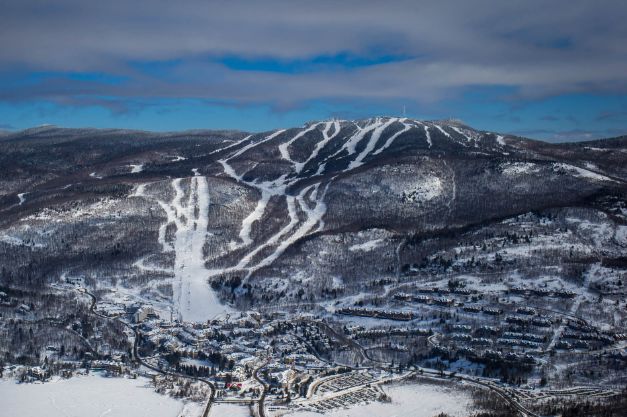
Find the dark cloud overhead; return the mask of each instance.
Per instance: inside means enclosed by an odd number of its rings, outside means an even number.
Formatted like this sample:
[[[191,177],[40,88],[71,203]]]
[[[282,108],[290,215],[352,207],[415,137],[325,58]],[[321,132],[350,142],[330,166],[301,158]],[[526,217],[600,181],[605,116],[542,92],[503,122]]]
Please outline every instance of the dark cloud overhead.
[[[156,99],[190,99],[223,102],[229,105],[266,104],[278,109],[290,109],[312,101],[384,102],[399,101],[428,105],[460,96],[475,88],[504,88],[503,101],[534,100],[564,94],[627,94],[627,2],[618,1],[447,1],[267,1],[261,2],[188,0],[182,1],[147,0],[94,2],[82,0],[4,0],[0,17],[0,100],[7,102],[41,100],[68,105],[99,104],[117,113]]]
[[[23,68],[40,71],[83,72],[105,72],[127,76],[136,81],[132,94],[169,96],[175,91],[188,96],[253,100],[268,97],[268,91],[277,91],[277,99],[299,100],[320,97],[379,97],[408,96],[421,100],[430,100],[467,85],[504,85],[517,87],[521,95],[540,95],[593,90],[624,90],[627,86],[627,24],[627,2],[560,1],[398,2],[329,1],[315,2],[247,2],[169,1],[153,0],[90,2],[76,0],[42,1],[9,0],[4,2],[0,23],[0,63],[4,69]],[[287,62],[348,53],[369,58],[383,52],[412,58],[400,61],[341,71],[322,69],[314,74],[293,74],[251,70],[245,72],[231,69],[220,61],[221,57],[231,56]],[[167,83],[158,76],[147,76],[133,66],[132,62],[155,62],[179,60]]]

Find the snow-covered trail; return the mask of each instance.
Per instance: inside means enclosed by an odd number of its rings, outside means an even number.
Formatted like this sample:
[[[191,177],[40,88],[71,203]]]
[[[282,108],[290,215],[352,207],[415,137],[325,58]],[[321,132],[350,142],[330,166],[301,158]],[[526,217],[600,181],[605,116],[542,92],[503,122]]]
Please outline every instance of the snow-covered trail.
[[[348,170],[351,170],[357,168],[363,164],[363,160],[375,149],[376,144],[384,130],[388,128],[391,124],[399,120],[395,118],[390,118],[387,122],[383,122],[376,126],[377,127],[373,130],[369,140],[366,146],[348,166]]]
[[[452,139],[452,136],[447,132],[440,126],[436,124],[433,124],[434,127],[447,137],[451,139]]]
[[[311,124],[285,140],[281,140],[277,147],[283,161],[287,161],[291,167],[291,172],[280,176],[272,180],[261,181],[244,179],[244,173],[238,173],[230,162],[236,159],[255,147],[285,134],[286,130],[279,130],[259,140],[247,144],[219,161],[225,174],[237,182],[259,191],[260,197],[253,211],[243,219],[237,241],[232,241],[228,247],[232,250],[244,250],[232,267],[209,269],[209,276],[216,276],[229,273],[242,273],[246,281],[254,272],[273,263],[291,246],[299,240],[324,228],[324,217],[327,207],[324,201],[329,185],[335,179],[322,179],[299,190],[295,196],[287,191],[303,178],[299,176],[306,165],[316,160],[320,153],[341,131],[340,121],[333,120]],[[382,152],[373,152],[382,133],[394,123],[406,119],[390,118],[386,120],[378,118],[365,126],[359,128],[330,156],[318,162],[318,170],[307,177],[311,179],[321,175],[327,161],[343,152],[353,157],[344,172],[350,171],[362,165],[365,158]],[[269,202],[274,197],[279,204],[283,201],[287,210],[287,217],[281,228],[260,241],[256,241],[252,235],[253,225],[265,217]],[[309,156],[303,160],[295,161],[290,152],[290,146],[310,132],[321,127],[322,138],[315,145]],[[411,127],[404,123],[404,127],[382,146],[389,147],[395,138]],[[362,140],[368,141],[362,151],[357,153],[356,149]]]
[[[183,206],[183,195],[179,179],[173,181],[177,193],[174,202],[176,212],[179,219],[174,241],[175,260],[174,271],[175,275],[174,298],[179,307],[179,314],[184,321],[199,321],[206,318],[205,313],[211,312],[204,305],[220,303],[211,290],[206,290],[208,285],[206,271],[204,264],[203,248],[207,234],[209,198],[208,184],[206,178],[201,176],[193,176],[190,181],[188,201]]]
[[[379,154],[392,145],[396,138],[402,134],[408,131],[412,128],[412,125],[406,123],[401,119],[400,121],[403,125],[403,129],[402,129],[398,131],[388,138],[384,144],[378,149],[374,152],[373,151],[372,155],[377,155]]]
[[[433,144],[432,141],[430,134],[429,127],[430,126],[424,125],[423,125],[425,132],[427,143],[428,143],[428,147],[431,148]]]
[[[296,173],[300,173],[306,164],[315,159],[318,155],[321,150],[334,138],[339,134],[340,130],[340,125],[338,121],[330,121],[325,123],[325,127],[322,132],[323,140],[317,143],[316,146],[309,157],[303,162],[295,162],[294,164]],[[333,128],[333,134],[328,134],[332,126]]]
[[[174,195],[171,202],[152,197],[146,194],[145,185],[139,185],[132,196],[153,198],[165,212],[167,217],[166,222],[160,226],[158,238],[164,251],[173,251],[175,256],[173,271],[173,302],[179,319],[185,321],[205,321],[215,317],[229,310],[227,306],[222,305],[208,282],[209,274],[205,266],[205,259],[203,248],[205,244],[209,222],[208,214],[210,201],[207,177],[196,175],[188,179],[178,178],[171,181],[171,186],[174,191]],[[166,241],[166,230],[169,225],[177,226],[172,242]],[[161,268],[152,268],[145,266],[141,259],[136,266],[142,270],[150,269],[156,272],[166,272]],[[189,181],[189,188],[187,196],[183,187],[183,181]]]

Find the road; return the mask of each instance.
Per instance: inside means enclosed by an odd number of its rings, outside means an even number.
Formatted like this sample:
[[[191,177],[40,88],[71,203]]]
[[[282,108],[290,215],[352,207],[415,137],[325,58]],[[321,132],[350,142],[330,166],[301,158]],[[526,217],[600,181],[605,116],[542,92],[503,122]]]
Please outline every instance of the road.
[[[265,408],[264,404],[266,395],[269,388],[268,384],[259,377],[259,371],[266,366],[269,362],[267,361],[258,367],[254,369],[253,374],[253,378],[261,384],[262,388],[262,392],[258,401],[259,417],[266,417]]]

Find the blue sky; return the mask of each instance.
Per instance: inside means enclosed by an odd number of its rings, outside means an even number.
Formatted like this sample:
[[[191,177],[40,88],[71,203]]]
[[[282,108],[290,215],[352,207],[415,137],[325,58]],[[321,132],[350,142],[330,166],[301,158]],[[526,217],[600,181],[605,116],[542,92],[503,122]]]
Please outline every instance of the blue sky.
[[[627,7],[624,2],[546,1],[416,1],[268,2],[214,2],[191,0],[178,3],[159,0],[111,1],[104,4],[74,0],[7,0],[0,18],[0,129],[15,130],[46,124],[74,127],[120,127],[150,130],[229,129],[256,131],[300,125],[306,121],[338,117],[348,119],[401,114],[420,119],[459,118],[474,127],[552,141],[572,141],[627,134]]]

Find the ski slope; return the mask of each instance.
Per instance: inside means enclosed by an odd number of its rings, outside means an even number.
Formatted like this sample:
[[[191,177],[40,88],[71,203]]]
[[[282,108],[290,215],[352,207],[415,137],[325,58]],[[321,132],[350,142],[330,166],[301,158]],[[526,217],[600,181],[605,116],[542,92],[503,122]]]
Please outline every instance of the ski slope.
[[[473,142],[477,144],[477,134],[464,128],[393,117],[378,117],[357,123],[334,120],[310,123],[299,129],[281,129],[260,135],[250,135],[210,152],[222,169],[221,175],[240,185],[257,192],[258,197],[250,212],[245,213],[235,236],[223,249],[230,265],[211,266],[203,252],[209,224],[209,179],[200,174],[200,168],[192,168],[192,177],[172,179],[170,184],[173,194],[170,201],[146,194],[144,186],[137,186],[134,196],[153,198],[165,212],[167,221],[159,227],[158,240],[164,251],[175,252],[173,298],[180,319],[190,321],[204,321],[227,310],[219,301],[208,285],[208,280],[229,274],[238,275],[245,283],[256,272],[271,265],[294,244],[310,235],[324,230],[324,219],[327,209],[325,197],[329,188],[339,175],[349,175],[369,161],[391,147],[399,137],[413,129],[417,130],[430,149],[434,143],[432,134],[437,131],[447,138],[466,147]],[[256,155],[261,146],[263,155],[278,155],[278,172],[260,178],[251,174],[260,163]],[[429,184],[417,189],[429,199],[437,196],[438,184]],[[174,225],[176,230],[173,238],[168,240],[166,233]],[[137,267],[144,271],[151,267],[138,260]],[[264,230],[258,224],[271,225]],[[279,217],[266,222],[270,215]]]

